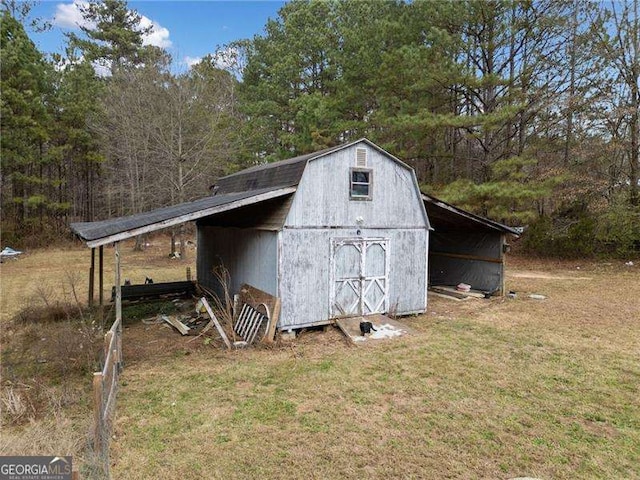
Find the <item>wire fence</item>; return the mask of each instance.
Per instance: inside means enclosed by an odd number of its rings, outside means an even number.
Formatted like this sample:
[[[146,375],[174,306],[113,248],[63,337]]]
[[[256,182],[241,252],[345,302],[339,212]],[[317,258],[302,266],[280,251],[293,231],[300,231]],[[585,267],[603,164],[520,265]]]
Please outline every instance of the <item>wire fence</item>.
[[[122,369],[122,322],[120,317],[116,319],[104,338],[104,365],[101,371],[94,373],[93,380],[94,421],[93,432],[93,452],[95,456],[96,477],[110,478],[110,459],[109,454],[110,440],[112,436],[119,376]]]

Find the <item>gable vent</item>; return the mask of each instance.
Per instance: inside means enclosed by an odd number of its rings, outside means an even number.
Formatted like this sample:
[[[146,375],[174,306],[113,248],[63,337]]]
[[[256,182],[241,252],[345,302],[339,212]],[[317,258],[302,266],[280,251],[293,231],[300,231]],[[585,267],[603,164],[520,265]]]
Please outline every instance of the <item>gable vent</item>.
[[[363,148],[356,148],[356,159],[355,163],[356,167],[366,167],[367,165],[367,149]]]

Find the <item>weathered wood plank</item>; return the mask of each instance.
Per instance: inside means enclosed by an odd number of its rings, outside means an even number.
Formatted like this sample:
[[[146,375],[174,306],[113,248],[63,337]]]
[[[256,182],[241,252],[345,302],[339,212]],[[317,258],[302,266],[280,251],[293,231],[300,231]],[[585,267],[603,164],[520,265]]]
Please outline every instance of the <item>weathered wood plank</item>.
[[[202,297],[200,301],[201,301],[205,308],[208,314],[212,320],[225,344],[228,349],[232,348],[231,344],[225,332],[214,313],[206,299],[206,298]]]
[[[504,259],[500,258],[486,257],[482,256],[463,254],[457,254],[445,252],[441,252],[431,251],[430,254],[433,255],[454,258],[470,260],[487,262],[494,263],[502,263]]]
[[[184,336],[189,334],[190,328],[183,324],[175,318],[174,317],[170,317],[166,315],[161,315],[162,320],[171,325],[175,328]]]

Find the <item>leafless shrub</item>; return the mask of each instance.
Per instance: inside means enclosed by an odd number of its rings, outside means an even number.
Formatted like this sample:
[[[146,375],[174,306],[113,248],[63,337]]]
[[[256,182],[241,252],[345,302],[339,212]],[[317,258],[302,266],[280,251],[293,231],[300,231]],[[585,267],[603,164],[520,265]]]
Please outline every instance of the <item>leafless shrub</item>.
[[[51,308],[55,295],[54,290],[49,283],[45,282],[41,282],[36,286],[35,291],[36,296],[47,308]]]
[[[231,279],[228,270],[223,266],[217,266],[212,271],[220,287],[219,294],[211,296],[214,310],[219,321],[227,334],[231,338],[235,338],[235,334],[233,330],[233,322],[234,318],[233,305],[233,295],[231,291]]]
[[[23,390],[11,384],[8,384],[3,386],[2,390],[0,392],[0,403],[2,410],[2,417],[3,423],[21,424],[33,410]]]
[[[68,270],[64,272],[66,280],[74,301],[75,302],[75,306],[81,319],[84,320],[84,312],[80,301],[77,292],[77,287],[82,279],[81,275],[78,271]]]

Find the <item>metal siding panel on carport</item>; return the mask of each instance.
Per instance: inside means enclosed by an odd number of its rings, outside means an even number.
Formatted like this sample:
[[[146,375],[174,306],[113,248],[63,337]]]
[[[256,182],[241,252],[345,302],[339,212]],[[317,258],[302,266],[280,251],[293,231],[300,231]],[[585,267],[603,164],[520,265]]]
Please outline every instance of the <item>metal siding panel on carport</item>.
[[[507,235],[519,236],[518,230],[463,210],[433,197],[423,194],[423,200],[433,228],[429,249],[429,286],[455,286],[461,283],[465,283],[475,290],[504,293],[504,247]]]
[[[503,254],[502,249],[504,234],[499,232],[481,228],[462,230],[439,229],[436,224],[435,231],[431,233],[430,255],[429,286],[453,286],[463,283],[471,285],[471,289],[485,291],[497,291],[502,287],[503,279]]]
[[[217,280],[213,272],[213,268],[223,265],[229,271],[231,283],[231,293],[237,293],[243,283],[247,283],[272,295],[277,295],[277,232],[251,229],[198,226],[198,282],[212,289],[218,294],[222,293]]]

